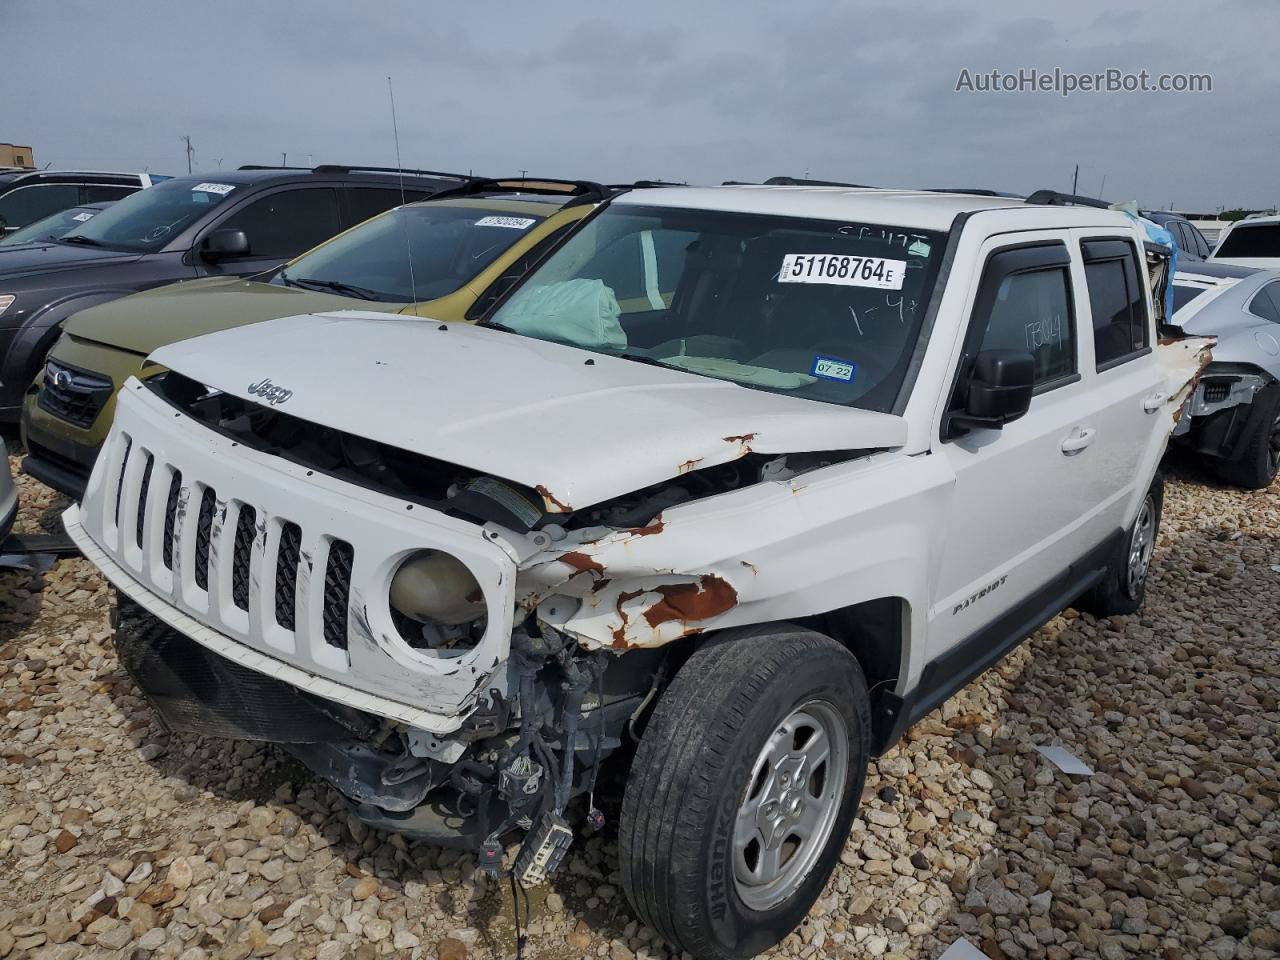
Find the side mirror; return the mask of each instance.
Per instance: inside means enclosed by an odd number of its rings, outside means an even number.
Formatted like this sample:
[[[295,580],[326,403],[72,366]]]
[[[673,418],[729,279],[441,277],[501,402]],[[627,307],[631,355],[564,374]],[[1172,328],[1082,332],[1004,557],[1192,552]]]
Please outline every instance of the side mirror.
[[[954,425],[964,427],[998,429],[1022,416],[1028,411],[1033,394],[1035,370],[1034,357],[1028,352],[1005,350],[989,350],[978,353],[968,380],[967,399],[964,409],[953,414],[950,420]]]
[[[238,229],[218,229],[209,234],[202,243],[201,255],[205,260],[214,261],[248,256],[250,252],[250,243],[245,231]]]

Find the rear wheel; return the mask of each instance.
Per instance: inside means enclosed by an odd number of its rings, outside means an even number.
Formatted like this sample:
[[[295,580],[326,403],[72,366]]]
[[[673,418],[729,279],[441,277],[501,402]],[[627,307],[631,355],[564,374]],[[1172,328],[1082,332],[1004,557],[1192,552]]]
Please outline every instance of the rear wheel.
[[[1218,475],[1225,482],[1248,489],[1263,489],[1269,486],[1280,472],[1280,384],[1272,384],[1255,394],[1235,455],[1231,459],[1219,460],[1217,464]]]
[[[669,943],[698,957],[725,960],[755,956],[783,939],[807,914],[838,859],[859,802],[869,750],[870,717],[865,681],[857,661],[845,648],[826,636],[782,624],[728,636],[694,652],[658,703],[632,764],[619,825],[620,858],[625,892],[641,918]]]
[[[1102,581],[1079,598],[1075,604],[1077,609],[1101,617],[1131,614],[1141,609],[1145,596],[1145,589],[1162,513],[1163,491],[1163,478],[1157,475],[1145,497],[1134,522],[1114,554]]]

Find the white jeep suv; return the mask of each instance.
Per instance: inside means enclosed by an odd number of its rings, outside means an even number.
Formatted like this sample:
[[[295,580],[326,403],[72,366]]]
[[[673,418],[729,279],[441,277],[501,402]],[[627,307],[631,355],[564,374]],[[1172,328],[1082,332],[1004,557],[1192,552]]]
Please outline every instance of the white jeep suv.
[[[641,917],[667,941],[700,957],[747,957],[772,946],[803,918],[836,862],[858,806],[866,765],[919,718],[1070,603],[1103,616],[1139,609],[1162,510],[1157,464],[1204,353],[1204,340],[1158,345],[1142,232],[1116,211],[1028,204],[1013,199],[835,188],[738,186],[643,190],[622,195],[587,219],[476,326],[358,312],[292,317],[171,345],[153,356],[169,373],[122,389],[114,426],[68,530],[122,593],[119,655],[171,725],[208,734],[281,741],[347,796],[359,816],[385,829],[478,848],[482,864],[499,866],[502,836],[525,829],[514,872],[527,883],[554,869],[575,832],[570,798],[591,793],[606,757],[627,772],[619,825],[624,888]]]

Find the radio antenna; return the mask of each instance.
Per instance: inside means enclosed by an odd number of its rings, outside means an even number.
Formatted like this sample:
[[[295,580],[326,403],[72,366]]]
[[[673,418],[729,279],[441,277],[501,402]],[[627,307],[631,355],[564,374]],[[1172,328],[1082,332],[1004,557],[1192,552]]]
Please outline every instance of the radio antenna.
[[[404,183],[404,171],[401,160],[392,77],[387,77],[395,147],[396,161],[399,177],[401,208],[405,205],[406,199]],[[416,306],[417,302],[411,235],[407,215],[401,210],[398,214],[404,227],[412,301]]]

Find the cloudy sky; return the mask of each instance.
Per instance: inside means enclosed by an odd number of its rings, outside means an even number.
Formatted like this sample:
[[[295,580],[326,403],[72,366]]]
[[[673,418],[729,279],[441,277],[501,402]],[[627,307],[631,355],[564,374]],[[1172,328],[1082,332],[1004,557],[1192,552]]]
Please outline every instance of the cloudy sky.
[[[980,186],[1024,192],[1040,187],[1068,188],[1077,162],[1082,192],[1132,200],[1145,206],[1196,210],[1280,204],[1278,97],[1280,90],[1280,5],[1270,0],[1080,0],[1050,5],[1008,0],[896,3],[653,0],[644,4],[489,0],[467,3],[310,0],[224,0],[196,3],[77,0],[0,0],[0,37],[6,38],[0,140],[31,144],[40,165],[186,172],[184,135],[191,135],[197,171],[250,163],[358,162],[391,166],[395,159],[386,77],[394,78],[404,165],[506,176],[520,171],[614,182],[642,178],[713,182],[791,174],[892,186]],[[1021,69],[1211,74],[1212,93],[956,93],[959,75]]]

